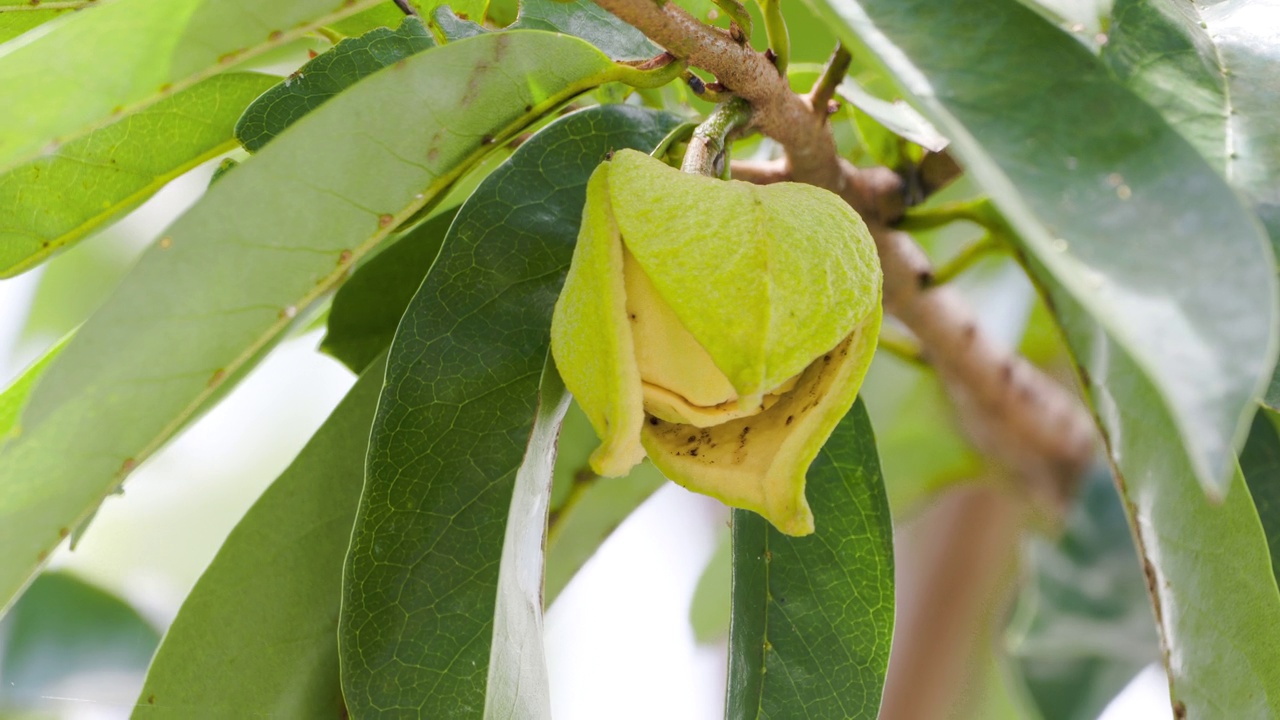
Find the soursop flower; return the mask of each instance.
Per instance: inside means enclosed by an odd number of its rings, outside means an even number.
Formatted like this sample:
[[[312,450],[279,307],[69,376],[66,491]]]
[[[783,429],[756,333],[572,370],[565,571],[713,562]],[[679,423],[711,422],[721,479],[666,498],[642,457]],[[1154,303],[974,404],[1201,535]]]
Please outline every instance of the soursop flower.
[[[622,476],[646,456],[671,480],[733,506],[759,512],[785,534],[804,535],[814,531],[813,516],[804,495],[805,471],[854,400],[873,354],[881,320],[881,273],[874,244],[864,223],[840,197],[814,186],[786,183],[762,186],[683,173],[641,153],[623,150],[601,165],[590,178],[578,243],[552,322],[552,351],[559,371],[603,442],[590,458],[593,469],[603,476]]]

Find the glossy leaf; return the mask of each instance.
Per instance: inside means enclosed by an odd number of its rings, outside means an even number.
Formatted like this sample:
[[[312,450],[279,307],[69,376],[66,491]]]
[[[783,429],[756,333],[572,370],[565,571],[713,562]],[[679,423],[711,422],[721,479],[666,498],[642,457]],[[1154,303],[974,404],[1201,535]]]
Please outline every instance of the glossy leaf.
[[[1254,419],[1249,437],[1240,455],[1241,469],[1259,515],[1268,543],[1273,571],[1280,579],[1280,428],[1277,424],[1280,420],[1275,413],[1268,410],[1260,410]]]
[[[735,509],[732,524],[733,559],[729,681],[726,717],[740,720],[799,718],[877,718],[879,711],[894,626],[894,575],[892,526],[872,430],[861,401],[843,419],[810,468],[807,490],[816,518],[816,533],[806,537],[786,537],[755,514]]]
[[[1277,83],[1280,59],[1275,30],[1280,0],[1212,0],[1188,3],[1171,0],[1117,0],[1113,9],[1113,21],[1101,55],[1116,76],[1153,106],[1249,199],[1267,227],[1275,245],[1280,246],[1280,128],[1274,120],[1280,115],[1280,87]]]
[[[0,278],[25,271],[145,200],[174,178],[197,165],[235,146],[231,131],[244,108],[278,79],[254,73],[235,73],[216,76],[158,102],[141,111],[59,147],[54,153],[0,175]]]
[[[1140,563],[1133,546],[1126,515],[1108,472],[1098,467],[1090,475],[1059,539],[1032,538],[1027,558],[1033,574],[1017,605],[1014,627],[1010,628],[1009,655],[1013,668],[1042,720],[1094,720],[1121,689],[1143,668],[1160,660],[1161,650]]]
[[[644,462],[623,478],[600,478],[591,471],[588,459],[600,442],[586,416],[575,403],[567,413],[559,435],[546,553],[544,604],[549,607],[577,573],[624,520],[667,480],[650,463]]]
[[[340,281],[351,266],[402,222],[436,198],[491,149],[485,135],[504,141],[540,115],[587,88],[619,77],[620,69],[581,40],[546,33],[524,32],[480,37],[413,56],[395,68],[369,77],[309,115],[308,119],[221,179],[144,255],[118,292],[76,334],[30,399],[23,419],[24,433],[0,452],[0,595],[5,604],[63,535],[85,517],[126,475],[251,366],[305,309]]]
[[[184,602],[151,665],[133,717],[186,716],[248,717],[265,714],[293,718],[340,717],[344,711],[339,681],[338,650],[334,628],[338,620],[343,560],[363,483],[368,431],[372,423],[384,369],[384,358],[370,366],[295,459],[244,515]]]
[[[371,439],[367,481],[347,562],[340,640],[345,696],[354,717],[366,717],[391,708],[407,708],[412,716],[428,718],[474,717],[485,705],[503,541],[517,472],[529,456],[540,378],[549,345],[550,317],[576,241],[587,178],[608,151],[626,147],[653,149],[676,123],[675,118],[628,106],[603,106],[568,115],[539,132],[481,184],[459,211],[437,260],[401,322],[392,347],[385,387]],[[486,35],[445,47],[462,47],[493,36]]]
[[[521,0],[518,18],[506,29],[531,29],[558,32],[579,37],[591,43],[616,60],[647,60],[663,52],[638,30],[622,21],[590,0]],[[434,10],[433,19],[450,40],[462,39],[485,31],[483,27],[467,20],[467,16],[455,14],[449,10],[456,10],[450,2]]]
[[[248,151],[255,152],[303,116],[361,79],[383,68],[434,46],[434,40],[420,20],[409,17],[396,30],[377,28],[359,37],[342,40],[335,47],[312,59],[283,81],[263,94],[246,109],[235,126],[235,135]]]
[[[1210,166],[1155,111],[1117,84],[1090,51],[1015,0],[813,0],[853,46],[891,73],[939,130],[953,139],[951,150],[986,190],[1018,233],[1017,244],[1063,329],[1109,443],[1156,595],[1168,656],[1174,700],[1194,715],[1256,716],[1280,713],[1280,602],[1256,513],[1246,491],[1232,492],[1235,445],[1255,396],[1274,365],[1276,312],[1275,261],[1256,221]],[[1205,502],[1197,481],[1215,497],[1227,496],[1220,504]],[[999,43],[988,42],[993,27],[1002,29]]]
[[[7,130],[0,137],[0,172],[182,90],[225,69],[233,63],[259,56],[314,29],[372,5],[376,0],[313,0],[255,5],[251,11],[239,4],[207,0],[118,0],[69,17],[43,37],[0,57],[0,126]]]
[[[159,640],[159,633],[126,602],[66,572],[43,573],[0,625],[0,675],[5,679],[0,685],[0,707],[41,707],[60,682],[79,673],[143,671]]]
[[[320,349],[351,368],[364,367],[390,345],[400,319],[439,252],[445,235],[457,212],[455,208],[431,217],[359,267],[335,295],[327,324],[328,330]]]

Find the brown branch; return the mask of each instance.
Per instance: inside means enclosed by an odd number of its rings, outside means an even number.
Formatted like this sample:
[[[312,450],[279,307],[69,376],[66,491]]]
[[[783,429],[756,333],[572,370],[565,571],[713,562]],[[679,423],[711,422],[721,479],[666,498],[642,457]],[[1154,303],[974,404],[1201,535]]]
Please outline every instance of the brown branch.
[[[835,95],[837,88],[844,78],[852,62],[851,54],[842,43],[838,43],[822,73],[808,95],[807,100],[814,112],[826,117],[839,107],[835,105],[828,107]]]
[[[933,269],[923,251],[907,234],[891,229],[906,208],[904,180],[888,168],[858,169],[839,157],[824,113],[816,113],[808,98],[794,94],[766,56],[733,41],[726,33],[698,21],[669,1],[661,6],[651,0],[596,0],[597,4],[631,24],[679,58],[715,74],[719,82],[752,104],[753,126],[780,143],[786,152],[785,162],[758,164],[732,163],[734,177],[764,183],[791,180],[813,184],[840,194],[866,221],[876,241],[884,274],[885,310],[899,318],[916,337],[927,359],[939,372],[957,406],[966,429],[979,448],[1019,476],[1040,502],[1060,512],[1093,453],[1094,433],[1090,418],[1067,390],[983,333],[966,303],[951,287],[930,285]],[[959,171],[949,157],[939,157],[927,168],[929,188],[944,186]]]

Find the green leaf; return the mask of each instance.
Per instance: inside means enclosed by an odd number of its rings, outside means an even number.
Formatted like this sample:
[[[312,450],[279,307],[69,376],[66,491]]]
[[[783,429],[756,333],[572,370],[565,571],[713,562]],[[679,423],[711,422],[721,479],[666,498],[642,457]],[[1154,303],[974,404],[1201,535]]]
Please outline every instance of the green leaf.
[[[357,38],[345,39],[328,51],[312,59],[282,82],[263,94],[246,109],[235,126],[235,135],[248,151],[255,152],[299,119],[359,80],[381,69],[435,46],[433,38],[419,19],[407,17],[395,31],[388,28],[377,28]]]
[[[335,295],[329,315],[327,332],[320,349],[351,368],[363,367],[389,346],[402,316],[438,254],[447,231],[457,212],[456,207],[430,218],[362,265]]]
[[[21,273],[145,200],[171,180],[204,161],[235,147],[231,130],[244,107],[277,81],[274,77],[250,73],[237,73],[215,76],[121,120],[60,146],[55,152],[0,175],[0,278]]]
[[[0,396],[0,451],[4,450],[4,444],[22,431],[19,422],[22,410],[40,378],[71,336],[62,339],[53,347],[38,358],[16,378]]]
[[[579,37],[591,43],[615,60],[644,60],[652,58],[663,51],[634,27],[622,21],[590,0],[521,0],[518,18],[507,29],[528,29],[552,31]],[[484,31],[483,27],[467,20],[467,16],[454,14],[459,9],[452,3],[444,3],[432,13],[433,20],[450,40],[462,39]]]
[[[338,718],[344,711],[339,680],[338,651],[334,629],[339,613],[342,567],[363,482],[368,429],[372,425],[386,358],[370,364],[354,386],[295,459],[245,514],[184,602],[151,665],[133,717],[250,717],[265,714],[286,718]]]
[[[0,57],[0,126],[7,130],[0,138],[0,171],[4,171],[162,99],[226,69],[229,65],[256,57],[322,26],[372,5],[375,0],[303,0],[255,5],[251,12],[242,5],[214,0],[117,0],[67,18],[47,34]]]
[[[506,141],[542,114],[585,89],[626,74],[583,41],[538,31],[483,36],[410,57],[401,65],[369,77],[309,115],[308,119],[217,182],[142,258],[118,291],[76,334],[31,397],[23,418],[24,433],[0,452],[0,602],[5,605],[65,532],[76,525],[136,466],[253,365],[307,308],[343,279],[348,269],[403,221],[434,200],[494,147],[487,138]]]
[[[43,574],[35,580],[20,602],[16,604],[0,626],[0,674],[5,679],[0,685],[0,705],[36,706],[63,680],[80,673],[143,671],[159,640],[159,633],[130,606],[122,600],[69,574],[56,572]]]
[[[843,419],[809,470],[808,495],[816,517],[816,533],[805,537],[784,536],[756,514],[740,510],[733,511],[733,577],[727,717],[737,720],[764,718],[874,718],[878,716],[894,623],[894,574],[892,529],[888,504],[878,464],[873,433],[863,404],[859,402]]]
[[[697,583],[690,603],[689,620],[696,641],[700,643],[710,643],[727,637],[730,630],[731,620],[730,600],[732,583],[732,536],[727,527],[717,528],[717,545]]]
[[[1280,128],[1274,120],[1280,115],[1280,99],[1275,80],[1280,64],[1274,29],[1280,0],[1213,0],[1191,3],[1170,0],[1116,0],[1108,42],[1102,49],[1102,58],[1121,81],[1161,112],[1171,125],[1187,138],[1253,205],[1269,231],[1274,245],[1280,246]]]
[[[550,319],[577,237],[587,178],[607,152],[626,147],[653,149],[678,120],[631,106],[593,107],[561,118],[525,143],[471,195],[455,219],[440,255],[402,320],[392,347],[385,388],[372,434],[367,480],[347,562],[340,638],[344,691],[353,716],[362,717],[390,708],[412,708],[414,717],[474,717],[485,704],[502,547],[515,479],[526,457],[549,340]],[[446,46],[460,48],[496,35],[487,35]]]
[[[557,451],[552,500],[547,541],[544,604],[549,607],[581,568],[621,523],[663,484],[667,481],[651,463],[644,462],[623,478],[601,478],[592,472],[589,465],[589,457],[600,442],[582,409],[573,403],[561,427]]]
[[[1018,249],[1061,324],[1106,437],[1152,581],[1168,653],[1173,697],[1193,715],[1251,717],[1280,713],[1280,602],[1256,511],[1233,470],[1235,443],[1275,362],[1276,290],[1273,255],[1251,214],[1202,157],[1151,108],[1121,87],[1088,50],[1015,0],[813,0],[850,45],[888,69],[938,129],[953,140],[951,149],[1018,231]],[[1227,497],[1220,504],[1206,503],[1196,481],[1217,498]]]
[[[1262,409],[1254,418],[1249,437],[1240,455],[1240,466],[1260,518],[1267,539],[1274,574],[1280,579],[1280,426],[1280,418],[1273,411]]]
[[[1105,469],[1099,468],[1089,475],[1059,539],[1032,538],[1027,558],[1034,574],[1019,600],[1009,641],[1009,658],[1042,720],[1093,720],[1142,668],[1161,659],[1160,645],[1141,568],[1132,541],[1124,508]]]
[[[0,0],[0,43],[3,43],[36,27],[81,8],[94,4],[94,0],[82,0],[67,2],[45,3],[33,3],[29,0]],[[52,5],[55,7],[44,7],[44,5]]]
[[[348,36],[362,35],[378,27],[397,27],[403,20],[406,14],[390,0],[385,0],[371,8],[334,24],[331,29]],[[409,4],[417,11],[422,18],[435,17],[442,7],[451,7],[462,16],[479,22],[484,21],[489,4],[488,0],[409,0]]]

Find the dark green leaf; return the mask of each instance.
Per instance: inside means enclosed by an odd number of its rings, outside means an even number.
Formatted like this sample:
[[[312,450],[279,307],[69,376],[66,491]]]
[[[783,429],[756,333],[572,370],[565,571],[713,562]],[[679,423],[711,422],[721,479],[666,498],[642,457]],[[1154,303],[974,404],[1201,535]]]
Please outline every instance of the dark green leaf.
[[[302,117],[366,76],[435,45],[433,38],[418,18],[406,17],[397,30],[377,28],[357,38],[344,39],[328,51],[312,59],[282,82],[264,93],[246,109],[235,126],[235,135],[248,151],[255,152]]]
[[[583,411],[574,403],[561,426],[554,477],[554,484],[547,542],[547,558],[545,576],[545,605],[549,607],[581,568],[612,533],[632,512],[667,480],[648,462],[642,463],[624,478],[600,478],[591,471],[587,458],[600,442]]]
[[[330,310],[327,332],[320,349],[352,368],[364,367],[390,345],[400,319],[438,253],[446,233],[457,212],[456,208],[431,217],[361,266],[336,294]]]
[[[1240,455],[1241,469],[1259,515],[1269,546],[1273,572],[1280,580],[1280,429],[1277,425],[1280,419],[1274,412],[1263,408],[1255,416],[1249,437]]]
[[[630,74],[581,40],[540,31],[487,35],[415,55],[343,92],[211,187],[140,260],[122,286],[76,334],[31,395],[22,418],[23,433],[0,450],[0,605],[6,605],[52,548],[139,464],[250,369],[305,311],[345,277],[349,268],[403,221],[434,201],[470,168],[541,115],[586,89]]]
[[[591,43],[616,60],[634,60],[649,59],[663,52],[640,32],[589,0],[522,0],[518,17],[507,29],[528,29],[558,32],[579,37]],[[432,17],[449,40],[463,39],[485,31],[483,27],[451,12],[443,6],[436,9]]]
[[[63,680],[82,672],[142,672],[159,641],[159,633],[130,606],[122,600],[69,574],[54,572],[40,575],[7,616],[0,628],[0,705],[35,706]]]
[[[733,513],[733,577],[727,717],[737,720],[800,718],[856,718],[872,720],[878,716],[894,625],[894,578],[893,541],[890,513],[877,458],[873,433],[861,400],[840,423],[809,470],[806,493],[815,515],[816,533],[806,537],[783,536],[758,515],[737,509]]]
[[[1234,451],[1260,388],[1274,367],[1276,313],[1274,259],[1259,226],[1210,165],[1149,106],[1120,86],[1090,51],[1016,0],[812,0],[853,48],[891,73],[939,130],[953,139],[951,150],[1015,227],[1017,247],[1058,319],[1110,446],[1153,585],[1170,662],[1172,695],[1193,716],[1253,717],[1280,714],[1280,600],[1256,512],[1234,469]],[[1224,502],[1204,502],[1196,482]],[[1269,582],[1238,582],[1263,575]]]
[[[568,115],[539,132],[481,184],[459,211],[437,260],[402,320],[393,344],[385,388],[372,435],[366,485],[347,562],[340,641],[345,695],[354,716],[361,717],[391,708],[411,708],[411,716],[427,718],[475,717],[485,705],[501,551],[516,475],[526,457],[549,340],[550,316],[574,248],[588,176],[609,151],[624,148],[653,149],[676,123],[676,119],[629,106],[603,106]],[[462,47],[483,38],[476,38],[445,47]]]
[[[0,57],[0,143],[0,173],[33,158],[221,72],[232,63],[258,57],[323,25],[372,6],[376,0],[303,0],[257,3],[251,7],[219,0],[117,0],[63,19],[45,35]]]
[[[63,145],[53,153],[0,175],[0,277],[12,276],[33,267],[67,245],[77,241],[154,194],[169,181],[197,165],[235,146],[231,130],[244,107],[277,81],[274,77],[251,73],[234,73],[215,76],[123,119]]]
[[[1150,103],[1251,201],[1270,232],[1273,243],[1280,248],[1280,123],[1280,90],[1275,83],[1280,66],[1275,30],[1280,0],[1208,0],[1191,3],[1178,0],[1116,0],[1108,43],[1103,47],[1102,58],[1126,85]]]
[[[385,358],[373,362],[288,468],[271,485],[238,523],[181,607],[151,666],[133,717],[251,717],[265,714],[283,718],[339,718],[344,710],[339,682],[338,651],[334,629],[338,620],[343,560],[363,483],[367,439],[383,378]]]
[[[1132,543],[1128,522],[1108,471],[1099,467],[1091,473],[1067,521],[1065,532],[1055,542],[1037,537],[1030,542],[1029,561],[1034,573],[1015,610],[1016,626],[1010,629],[1010,658],[1042,720],[1093,720],[1141,669],[1161,659],[1159,640],[1139,560]]]

